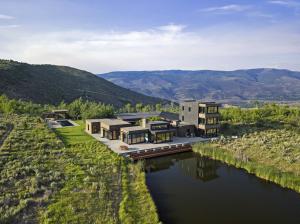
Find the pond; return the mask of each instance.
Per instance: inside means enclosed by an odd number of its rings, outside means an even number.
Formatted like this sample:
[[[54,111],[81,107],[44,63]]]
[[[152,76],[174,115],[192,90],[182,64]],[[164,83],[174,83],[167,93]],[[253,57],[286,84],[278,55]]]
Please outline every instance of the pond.
[[[147,160],[145,165],[147,174],[146,181],[151,194],[157,207],[160,218],[163,223],[198,224],[220,224],[227,223],[232,224],[261,223],[300,224],[300,194],[290,190],[282,188],[275,184],[265,181],[250,174],[245,171],[199,155],[195,153],[183,153],[175,155]]]

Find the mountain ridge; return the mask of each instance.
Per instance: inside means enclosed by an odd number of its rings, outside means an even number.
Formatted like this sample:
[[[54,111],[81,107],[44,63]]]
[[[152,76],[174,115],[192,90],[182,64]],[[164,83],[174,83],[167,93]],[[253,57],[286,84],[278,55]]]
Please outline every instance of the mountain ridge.
[[[26,63],[21,63],[16,61],[0,59],[0,94],[4,94],[11,98],[26,100],[37,103],[48,104],[59,104],[61,101],[70,102],[80,97],[86,100],[100,102],[117,106],[121,106],[127,103],[136,104],[136,103],[151,104],[167,102],[165,100],[153,97],[150,97],[116,85],[89,72],[66,66],[44,64],[34,65]]]
[[[106,79],[118,85],[152,96],[159,96],[171,100],[194,99],[213,100],[229,102],[234,102],[250,100],[254,100],[295,101],[300,100],[300,72],[285,69],[265,68],[253,68],[251,69],[239,69],[230,71],[198,70],[168,70],[146,71],[128,71],[104,73],[98,76]]]

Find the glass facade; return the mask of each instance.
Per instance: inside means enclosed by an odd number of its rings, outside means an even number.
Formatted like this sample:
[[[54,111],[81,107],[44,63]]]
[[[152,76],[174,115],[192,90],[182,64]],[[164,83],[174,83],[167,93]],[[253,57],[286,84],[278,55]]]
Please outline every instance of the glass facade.
[[[162,130],[169,129],[169,124],[154,124],[156,125],[151,125],[151,130]]]
[[[214,106],[208,106],[207,109],[207,113],[218,113],[218,107]]]
[[[153,136],[153,142],[155,143],[159,143],[168,142],[172,141],[173,136],[173,132],[169,131],[171,132],[167,132],[155,133]]]
[[[218,113],[218,106],[209,106],[205,107],[199,107],[199,113],[210,113],[208,114],[213,113]]]
[[[208,119],[200,118],[199,119],[199,124],[205,124],[212,125],[217,124],[219,123],[219,119],[217,117],[214,117],[210,118],[206,118]]]
[[[212,118],[207,118],[206,123],[207,124],[218,124],[218,118],[214,117]]]
[[[138,133],[131,132],[129,133],[122,133],[122,137],[124,142],[128,144],[134,144],[143,143],[147,141],[148,137],[148,132],[144,132]]]
[[[115,140],[119,139],[120,135],[120,131],[111,131],[104,128],[102,128],[102,137],[112,140]]]

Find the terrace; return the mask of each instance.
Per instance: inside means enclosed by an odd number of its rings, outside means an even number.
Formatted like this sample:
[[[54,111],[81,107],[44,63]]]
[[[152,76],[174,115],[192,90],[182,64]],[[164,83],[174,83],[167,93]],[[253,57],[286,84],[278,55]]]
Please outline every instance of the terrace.
[[[188,138],[190,137],[173,137],[173,141],[171,142],[157,143],[139,143],[130,145],[120,140],[110,140],[106,138],[102,138],[99,134],[92,134],[93,137],[97,140],[108,146],[111,150],[118,154],[125,155],[129,153],[142,151],[149,150],[157,149],[157,150],[165,148],[170,148],[176,146],[176,147],[184,145],[190,145],[195,143],[200,142],[208,141],[209,139],[198,137]],[[126,146],[127,150],[125,150],[125,151],[121,149],[121,146]]]

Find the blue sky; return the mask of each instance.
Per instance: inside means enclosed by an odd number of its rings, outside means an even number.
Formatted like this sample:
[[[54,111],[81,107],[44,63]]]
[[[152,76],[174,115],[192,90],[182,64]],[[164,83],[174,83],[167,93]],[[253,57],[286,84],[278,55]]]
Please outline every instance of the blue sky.
[[[265,67],[286,68],[300,71],[300,0],[241,0],[237,1],[223,0],[109,0],[0,0],[0,58],[11,59],[32,63],[46,63],[68,65],[98,73],[119,70],[193,69],[207,69],[230,70],[244,68]]]

